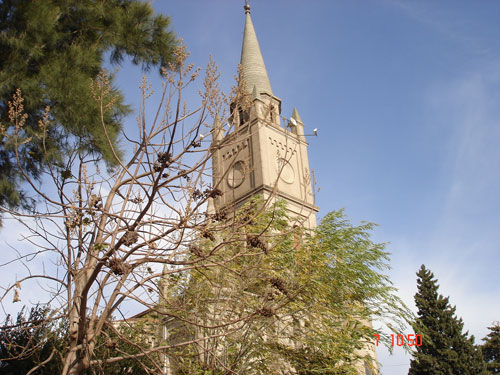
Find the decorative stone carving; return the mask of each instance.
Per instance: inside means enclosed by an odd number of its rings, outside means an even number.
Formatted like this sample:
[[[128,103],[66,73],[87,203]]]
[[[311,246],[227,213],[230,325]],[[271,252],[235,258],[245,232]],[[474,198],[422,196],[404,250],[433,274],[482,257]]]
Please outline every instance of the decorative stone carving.
[[[237,160],[232,166],[228,173],[227,178],[227,183],[232,189],[236,188],[242,184],[246,176],[246,165],[244,161],[240,160]]]
[[[280,180],[288,184],[293,184],[295,180],[295,174],[294,170],[292,166],[286,159],[282,158],[278,158],[277,161],[277,173],[279,174]]]

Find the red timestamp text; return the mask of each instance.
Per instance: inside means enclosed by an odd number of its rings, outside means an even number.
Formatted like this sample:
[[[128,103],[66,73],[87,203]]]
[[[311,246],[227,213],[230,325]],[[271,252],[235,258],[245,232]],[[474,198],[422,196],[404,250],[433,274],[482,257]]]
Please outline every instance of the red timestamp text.
[[[409,346],[421,346],[422,344],[422,335],[418,334],[414,334],[404,335],[399,334],[395,336],[394,334],[391,334],[392,342],[392,346],[404,346],[405,344]],[[377,347],[380,339],[380,335],[379,334],[375,334],[373,335],[377,338],[376,341],[376,345]]]

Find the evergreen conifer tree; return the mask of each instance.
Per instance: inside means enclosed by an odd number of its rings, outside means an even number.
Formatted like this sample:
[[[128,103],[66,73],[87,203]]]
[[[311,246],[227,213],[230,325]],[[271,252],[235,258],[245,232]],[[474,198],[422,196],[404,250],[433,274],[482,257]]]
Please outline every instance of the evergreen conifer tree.
[[[0,205],[14,207],[30,203],[20,188],[25,177],[21,173],[15,157],[15,145],[8,141],[11,132],[8,103],[19,88],[24,99],[24,110],[27,115],[20,142],[27,141],[18,149],[22,169],[32,178],[40,178],[47,155],[63,164],[69,149],[76,149],[102,156],[108,165],[116,163],[110,144],[116,146],[121,127],[121,118],[131,110],[124,102],[121,92],[112,86],[113,101],[109,103],[110,109],[105,115],[106,135],[101,123],[99,106],[94,99],[90,85],[103,68],[104,57],[109,55],[112,63],[121,63],[125,56],[130,56],[133,63],[144,67],[166,67],[174,60],[172,52],[177,43],[174,34],[169,29],[169,19],[163,15],[155,15],[150,3],[138,0],[77,1],[65,0],[5,0],[0,3],[0,124]],[[45,145],[35,143],[39,120],[43,118],[46,107],[50,107],[51,129]]]
[[[474,336],[468,337],[468,332],[462,333],[464,325],[462,319],[458,319],[455,314],[456,308],[451,306],[448,298],[438,294],[438,284],[431,271],[427,269],[423,264],[417,274],[417,280],[418,290],[415,296],[415,301],[418,311],[418,315],[414,327],[415,333],[423,336],[423,345],[416,347],[410,367],[409,375],[482,375],[487,374],[484,362],[482,358],[480,349],[474,345]]]
[[[490,329],[490,333],[482,340],[486,342],[482,346],[483,357],[486,363],[487,369],[490,374],[500,374],[500,322],[496,322],[492,327],[487,327]]]

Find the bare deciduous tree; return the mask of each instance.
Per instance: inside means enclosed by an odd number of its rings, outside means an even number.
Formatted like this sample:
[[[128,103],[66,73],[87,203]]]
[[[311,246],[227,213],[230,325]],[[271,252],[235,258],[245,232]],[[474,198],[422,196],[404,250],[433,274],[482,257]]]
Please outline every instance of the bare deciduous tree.
[[[122,325],[132,326],[125,312],[131,310],[164,313],[157,302],[163,285],[159,280],[177,276],[183,277],[199,267],[224,269],[226,263],[240,257],[254,256],[256,252],[252,247],[240,246],[226,259],[217,255],[226,244],[243,240],[234,223],[223,220],[224,212],[206,213],[207,202],[221,193],[217,185],[213,186],[210,161],[213,150],[210,143],[214,120],[225,123],[230,102],[242,94],[237,92],[230,99],[221,93],[217,84],[218,71],[212,61],[207,67],[203,87],[200,91],[201,104],[194,109],[185,104],[183,93],[197,78],[199,71],[186,63],[187,53],[183,47],[176,50],[176,63],[163,73],[159,107],[153,112],[146,106],[152,93],[151,85],[144,79],[141,86],[142,97],[136,138],[124,135],[130,158],[126,162],[118,150],[113,150],[118,167],[105,173],[101,171],[103,165],[92,153],[80,151],[77,138],[62,163],[54,164],[47,154],[43,188],[18,166],[38,199],[36,212],[20,212],[1,207],[7,217],[25,225],[27,234],[22,240],[31,244],[32,252],[19,251],[15,261],[25,267],[28,274],[3,289],[1,297],[2,304],[14,294],[14,301],[23,299],[21,287],[31,285],[43,288],[52,312],[46,319],[67,321],[66,345],[55,347],[30,373],[57,357],[61,360],[61,373],[74,375],[124,360],[136,359],[146,373],[164,373],[163,363],[155,355],[171,347],[192,343],[193,338],[174,344],[159,340],[148,346],[135,344],[112,319],[119,319]],[[44,146],[51,123],[49,107],[39,125],[38,133],[30,136],[24,131],[26,116],[23,111],[23,100],[19,90],[8,106],[12,132],[2,131],[2,135],[19,156],[26,144],[35,140]],[[101,109],[100,125],[106,131],[105,115],[114,103],[107,73],[103,71],[92,84],[92,92]],[[137,350],[129,352],[117,349],[114,356],[96,358],[97,345],[111,338],[115,341],[127,342]],[[200,238],[211,237],[224,230],[224,239],[201,251],[197,244]],[[42,272],[31,272],[32,264],[43,264]],[[13,265],[10,261],[4,264],[4,269]]]

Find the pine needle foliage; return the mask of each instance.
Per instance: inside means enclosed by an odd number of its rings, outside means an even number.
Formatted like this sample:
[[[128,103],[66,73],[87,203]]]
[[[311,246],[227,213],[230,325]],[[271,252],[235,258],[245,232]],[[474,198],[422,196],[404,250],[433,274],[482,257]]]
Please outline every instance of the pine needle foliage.
[[[33,1],[29,0],[5,0],[0,3],[0,121],[3,125],[0,141],[0,205],[15,207],[28,206],[32,203],[20,188],[24,177],[20,172],[15,155],[15,146],[8,142],[10,116],[8,103],[18,88],[22,93],[26,115],[26,139],[32,137],[38,130],[38,124],[50,106],[50,119],[54,125],[50,127],[46,143],[28,142],[18,150],[22,169],[33,178],[40,178],[47,157],[62,164],[69,150],[80,149],[101,156],[111,166],[116,163],[109,142],[116,148],[124,116],[130,111],[120,90],[113,86],[113,77],[110,75],[111,96],[115,98],[105,113],[106,137],[100,118],[101,111],[93,97],[90,84],[102,71],[105,57],[109,55],[112,64],[120,64],[127,55],[133,63],[147,69],[154,67],[168,67],[173,61],[173,49],[177,44],[175,36],[169,29],[169,17],[155,14],[150,2],[135,0],[80,1],[60,0]]]
[[[484,343],[481,347],[484,359],[486,363],[487,369],[490,374],[500,374],[500,323],[496,322],[492,327],[487,327],[490,331],[487,336],[483,339]]]
[[[417,274],[417,280],[418,290],[415,296],[415,301],[418,311],[417,318],[414,324],[415,333],[423,335],[423,345],[416,347],[410,367],[409,375],[422,375],[426,374],[447,375],[482,375],[487,374],[480,350],[474,344],[474,336],[469,337],[468,332],[463,333],[464,324],[461,318],[457,318],[455,314],[456,308],[451,306],[448,297],[444,297],[438,293],[439,286],[431,271],[427,269],[423,264]]]

